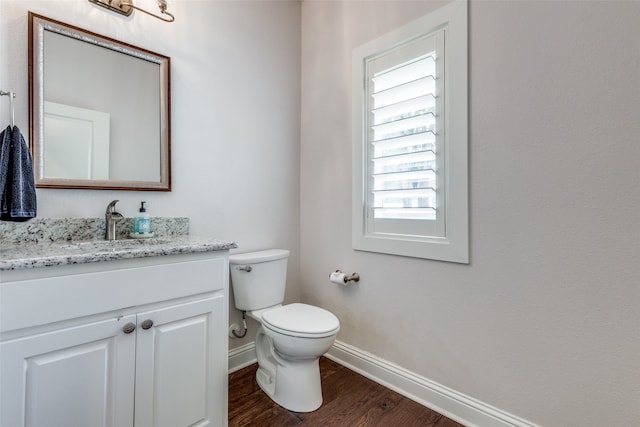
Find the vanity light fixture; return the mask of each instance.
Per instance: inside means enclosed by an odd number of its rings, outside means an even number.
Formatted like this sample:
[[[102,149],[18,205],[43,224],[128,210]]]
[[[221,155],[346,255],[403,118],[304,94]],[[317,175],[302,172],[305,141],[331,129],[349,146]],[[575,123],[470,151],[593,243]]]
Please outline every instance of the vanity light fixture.
[[[166,11],[167,7],[167,3],[166,0],[157,0],[158,6],[162,15],[166,15],[169,17],[162,16],[148,11],[134,5],[132,0],[87,0],[90,2],[98,5],[117,13],[127,16],[131,15],[134,9],[138,10],[166,22],[173,22],[175,19],[174,15]]]

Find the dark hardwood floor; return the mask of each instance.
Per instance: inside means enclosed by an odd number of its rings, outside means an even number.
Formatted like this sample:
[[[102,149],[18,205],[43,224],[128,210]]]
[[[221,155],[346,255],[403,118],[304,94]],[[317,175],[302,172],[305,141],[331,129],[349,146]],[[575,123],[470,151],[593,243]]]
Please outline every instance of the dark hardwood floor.
[[[323,404],[318,410],[308,413],[291,412],[274,403],[258,386],[255,380],[257,363],[229,375],[229,427],[245,426],[282,427],[303,425],[307,427],[316,426],[357,427],[368,426],[403,427],[462,427],[459,423],[453,421],[326,358],[322,356],[320,363],[323,391]]]

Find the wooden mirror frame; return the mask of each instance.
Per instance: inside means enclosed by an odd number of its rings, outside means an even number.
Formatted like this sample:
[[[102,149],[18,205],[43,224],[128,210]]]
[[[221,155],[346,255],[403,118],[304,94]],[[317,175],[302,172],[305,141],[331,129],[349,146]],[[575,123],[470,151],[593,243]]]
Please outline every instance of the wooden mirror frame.
[[[170,58],[166,56],[71,25],[29,12],[28,19],[29,27],[28,31],[29,43],[28,59],[29,73],[29,103],[30,145],[33,158],[36,187],[43,188],[107,189],[134,190],[171,191],[170,92]],[[49,31],[100,47],[148,61],[159,65],[160,141],[160,181],[146,181],[99,179],[66,178],[46,177],[44,170],[44,54],[44,31]],[[122,89],[126,93],[126,85],[132,82],[124,82]]]

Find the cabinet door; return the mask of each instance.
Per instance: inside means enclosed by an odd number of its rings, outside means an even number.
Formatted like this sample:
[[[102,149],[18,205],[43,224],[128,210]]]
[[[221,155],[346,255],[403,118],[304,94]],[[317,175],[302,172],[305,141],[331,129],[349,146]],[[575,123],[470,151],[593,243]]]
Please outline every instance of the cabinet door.
[[[138,314],[136,376],[136,390],[135,427],[227,426],[227,334],[225,328],[224,296],[218,296]],[[142,324],[149,320],[153,322],[152,326]]]
[[[133,426],[133,404],[135,357],[135,333],[125,334],[122,329],[125,324],[135,321],[135,316],[127,316],[122,318],[105,320],[12,340],[0,343],[0,374],[2,378],[0,392],[0,426],[5,427],[27,426],[32,427],[48,427],[73,426],[94,427],[111,426],[116,427]]]

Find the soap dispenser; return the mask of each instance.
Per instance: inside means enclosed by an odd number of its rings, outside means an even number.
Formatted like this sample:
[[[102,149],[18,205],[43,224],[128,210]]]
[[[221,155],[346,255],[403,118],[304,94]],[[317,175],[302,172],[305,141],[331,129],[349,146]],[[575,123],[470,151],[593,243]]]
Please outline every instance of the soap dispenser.
[[[146,201],[142,201],[141,204],[138,215],[134,219],[134,234],[147,234],[151,233],[151,222],[150,215],[146,212],[145,205]]]

